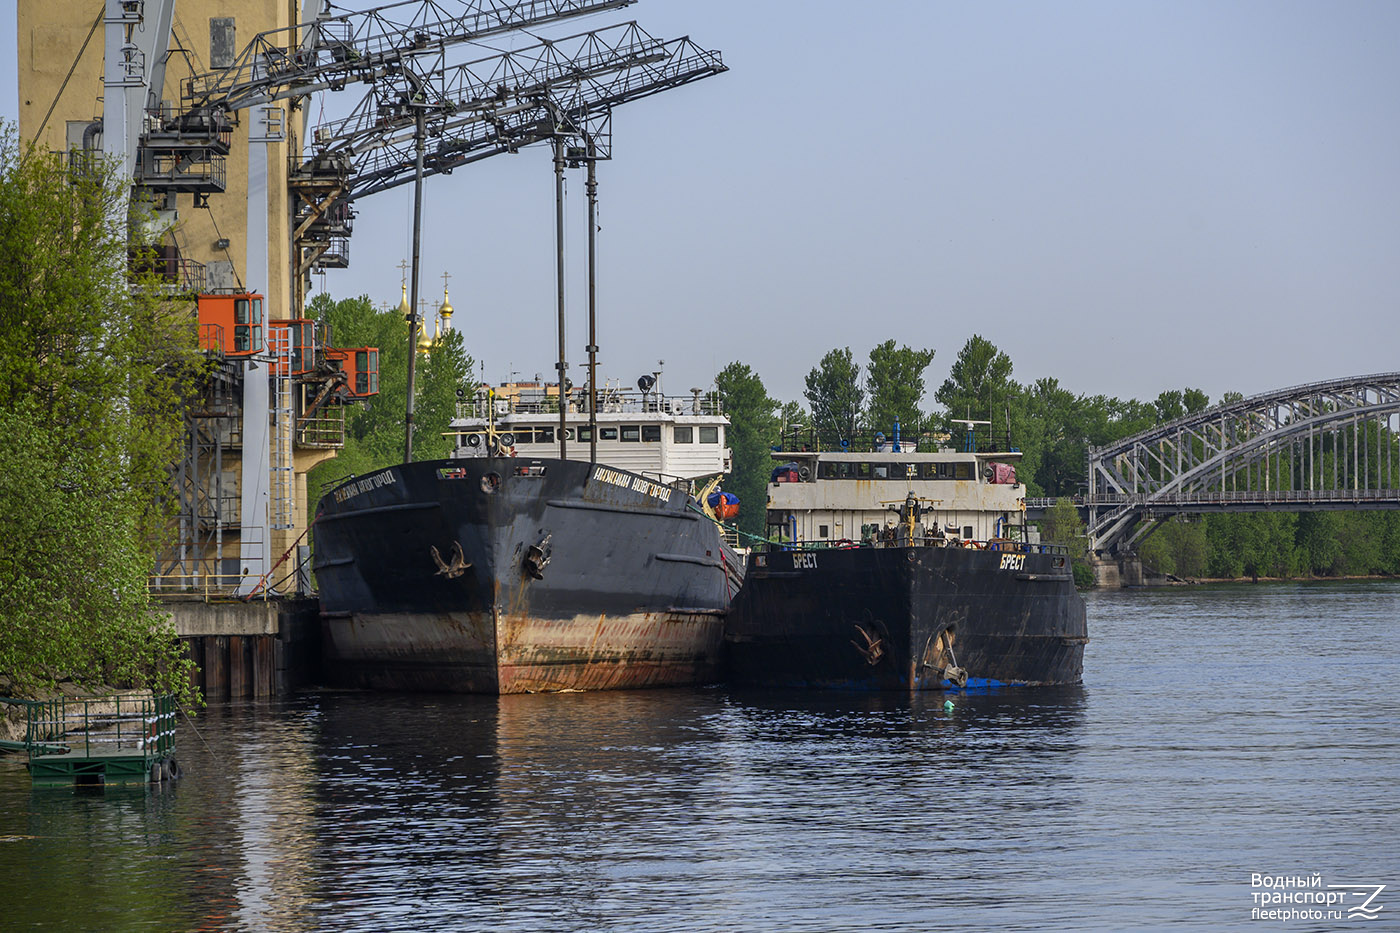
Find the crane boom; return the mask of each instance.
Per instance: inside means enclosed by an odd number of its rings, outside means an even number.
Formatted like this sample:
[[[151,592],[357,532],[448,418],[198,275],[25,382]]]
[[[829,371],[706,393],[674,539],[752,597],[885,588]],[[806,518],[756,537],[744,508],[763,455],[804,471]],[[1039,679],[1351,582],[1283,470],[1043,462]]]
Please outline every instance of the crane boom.
[[[545,41],[419,76],[415,88],[405,75],[376,83],[347,117],[315,127],[311,137],[316,153],[347,152],[359,157],[372,149],[412,144],[417,112],[422,109],[429,134],[436,136],[454,131],[457,127],[479,122],[584,80],[599,80],[612,73],[665,59],[665,44],[651,37],[632,21],[560,39]]]
[[[285,99],[302,97],[321,90],[340,90],[349,82],[376,80],[399,69],[405,60],[444,53],[451,46],[557,21],[625,7],[637,0],[459,0],[460,11],[449,10],[445,0],[404,0],[383,6],[332,16],[324,13],[309,22],[258,33],[230,67],[189,77],[182,85],[183,109],[187,112],[232,111]]]
[[[446,174],[464,165],[550,139],[557,135],[607,137],[588,126],[617,106],[726,71],[719,52],[703,50],[687,37],[661,43],[661,55],[650,54],[620,67],[579,72],[569,80],[551,82],[536,92],[505,93],[498,108],[463,107],[444,119],[434,138],[438,141],[424,159],[424,175]],[[351,201],[407,183],[414,177],[415,159],[410,112],[385,125],[380,141],[353,152],[348,189],[343,200]],[[330,149],[335,140],[327,137],[325,147]]]

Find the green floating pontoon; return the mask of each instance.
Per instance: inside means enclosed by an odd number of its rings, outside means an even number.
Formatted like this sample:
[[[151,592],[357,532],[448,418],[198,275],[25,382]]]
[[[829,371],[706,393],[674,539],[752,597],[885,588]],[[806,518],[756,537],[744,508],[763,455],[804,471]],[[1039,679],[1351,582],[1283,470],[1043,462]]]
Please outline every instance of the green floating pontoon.
[[[3,743],[10,747],[23,747],[29,754],[28,766],[34,786],[158,783],[180,775],[174,758],[175,700],[171,695],[132,694],[81,698],[61,697],[45,701],[5,700],[26,709],[26,733],[24,743]]]

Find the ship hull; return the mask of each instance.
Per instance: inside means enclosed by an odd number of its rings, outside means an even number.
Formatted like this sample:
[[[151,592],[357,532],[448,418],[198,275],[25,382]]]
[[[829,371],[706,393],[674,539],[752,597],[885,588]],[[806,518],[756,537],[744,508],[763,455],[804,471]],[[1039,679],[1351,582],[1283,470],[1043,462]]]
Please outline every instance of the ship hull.
[[[688,508],[687,494],[627,472],[571,461],[506,459],[442,460],[394,467],[344,485],[323,498],[314,529],[327,672],[342,685],[401,690],[506,693],[609,689],[696,684],[716,679],[721,656],[723,616],[741,573],[737,558],[720,540],[717,526]]]
[[[1074,684],[1081,681],[1087,632],[1083,600],[1074,589],[1067,558],[1062,555],[941,547],[863,547],[751,554],[744,587],[731,608],[725,631],[726,665],[730,681],[741,684],[879,690],[947,689],[950,668],[966,671],[969,686]]]

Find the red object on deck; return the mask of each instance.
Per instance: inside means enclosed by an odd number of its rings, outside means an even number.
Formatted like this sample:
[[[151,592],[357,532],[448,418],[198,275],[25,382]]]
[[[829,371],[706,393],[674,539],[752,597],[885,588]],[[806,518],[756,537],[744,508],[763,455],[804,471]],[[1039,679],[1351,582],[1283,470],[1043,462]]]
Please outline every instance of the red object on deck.
[[[1015,484],[1017,480],[1014,467],[1008,464],[996,462],[988,463],[989,482],[993,484]]]

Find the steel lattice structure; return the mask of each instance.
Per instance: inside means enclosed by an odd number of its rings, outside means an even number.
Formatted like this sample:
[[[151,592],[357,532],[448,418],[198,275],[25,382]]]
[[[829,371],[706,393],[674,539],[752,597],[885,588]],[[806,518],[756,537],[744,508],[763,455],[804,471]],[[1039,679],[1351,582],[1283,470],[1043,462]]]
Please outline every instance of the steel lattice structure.
[[[414,181],[419,132],[433,142],[423,161],[423,177],[446,174],[492,155],[515,152],[529,145],[566,138],[582,141],[570,163],[611,158],[611,108],[726,71],[719,52],[701,49],[689,38],[657,41],[632,21],[560,39],[546,40],[449,67],[424,72],[405,68],[376,80],[347,117],[322,124],[311,131],[314,153],[293,175],[291,186],[297,200],[293,237],[298,257],[298,279],[316,263],[343,266],[351,216],[349,202]]]
[[[1396,446],[1396,420],[1400,415],[1400,372],[1344,378],[1272,391],[1191,414],[1088,453],[1089,490],[1085,501],[1091,549],[1102,553],[1129,546],[1152,526],[1143,518],[1213,511],[1301,511],[1400,508],[1400,452]]]
[[[232,111],[285,99],[301,98],[322,90],[341,90],[349,83],[377,81],[401,71],[409,63],[420,73],[442,68],[447,48],[546,23],[622,8],[637,0],[423,0],[404,0],[366,10],[333,15],[326,11],[304,24],[259,33],[230,67],[186,78],[182,91],[186,111]]]
[[[726,71],[719,52],[701,49],[688,38],[659,42],[631,22],[503,53],[426,76],[422,89],[426,95],[425,120],[433,145],[425,157],[424,176],[450,173],[463,165],[563,135],[578,138],[586,135],[594,142],[596,159],[610,157],[608,123],[612,107]],[[381,82],[360,102],[349,117],[317,127],[311,136],[319,154],[348,153],[352,158],[350,190],[344,199],[354,200],[413,180],[415,107],[410,105],[411,88]]]

